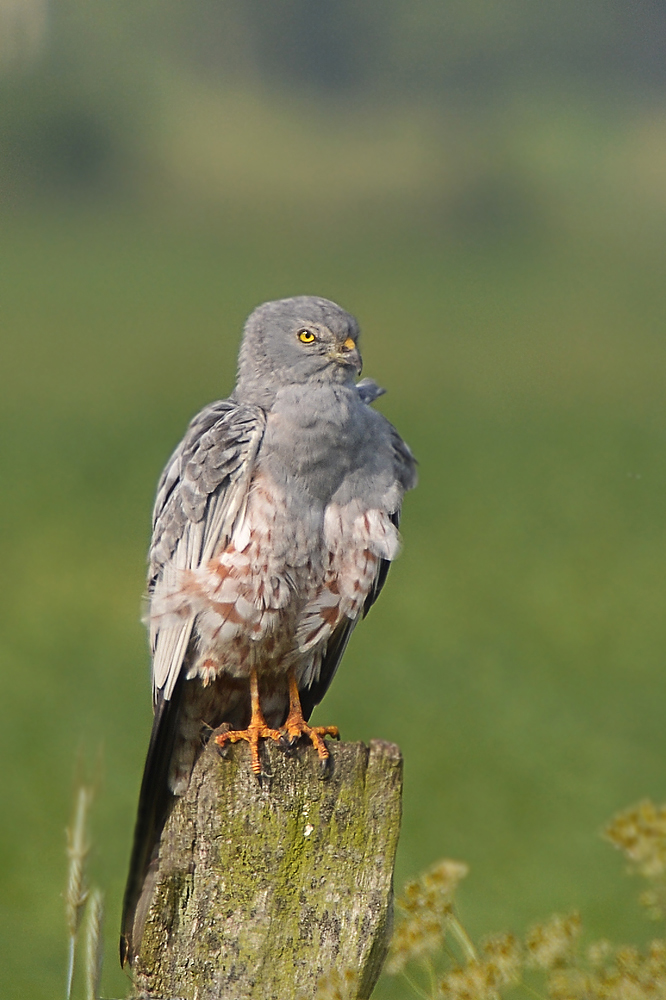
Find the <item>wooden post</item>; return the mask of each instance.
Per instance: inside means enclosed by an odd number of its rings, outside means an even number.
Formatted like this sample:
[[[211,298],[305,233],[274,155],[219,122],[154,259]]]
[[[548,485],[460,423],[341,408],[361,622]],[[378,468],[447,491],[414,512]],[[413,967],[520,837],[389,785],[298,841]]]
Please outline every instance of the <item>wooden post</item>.
[[[261,749],[266,773],[261,785],[251,771],[246,744],[230,746],[223,758],[211,742],[197,763],[188,792],[175,806],[163,833],[157,878],[135,967],[136,996],[150,1000],[178,998],[189,1000],[313,1000],[320,977],[333,971],[353,970],[357,977],[349,1000],[369,998],[384,960],[392,925],[392,877],[401,817],[402,759],[397,746],[379,741],[331,745],[332,771],[324,781],[313,748],[303,744],[290,754],[266,740]]]

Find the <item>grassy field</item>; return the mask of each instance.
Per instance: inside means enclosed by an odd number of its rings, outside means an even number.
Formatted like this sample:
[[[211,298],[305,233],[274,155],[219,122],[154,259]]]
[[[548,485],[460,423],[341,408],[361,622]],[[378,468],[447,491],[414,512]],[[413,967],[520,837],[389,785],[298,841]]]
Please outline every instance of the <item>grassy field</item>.
[[[4,997],[44,1000],[63,995],[66,944],[63,910],[66,826],[77,779],[91,773],[97,782],[92,869],[107,895],[107,952],[102,996],[123,997],[127,986],[115,960],[119,910],[150,717],[148,659],[138,612],[155,479],[192,413],[231,389],[241,322],[255,303],[287,294],[314,293],[333,298],[358,315],[364,332],[365,371],[390,389],[379,405],[407,438],[420,460],[421,485],[404,505],[404,550],[379,604],[356,635],[317,719],[339,725],[346,740],[382,738],[398,741],[405,755],[405,811],[397,877],[399,883],[444,855],[467,859],[472,873],[460,892],[462,916],[473,933],[516,928],[554,912],[579,907],[592,934],[641,941],[650,935],[618,856],[597,835],[611,813],[645,795],[666,798],[664,567],[666,467],[664,286],[660,254],[622,236],[452,245],[434,234],[333,229],[322,236],[276,224],[160,224],[100,209],[86,214],[5,219],[0,236],[0,320],[5,335],[0,373],[2,566],[0,610],[2,799],[0,929]],[[383,1000],[405,996],[403,986],[386,979],[376,993]]]

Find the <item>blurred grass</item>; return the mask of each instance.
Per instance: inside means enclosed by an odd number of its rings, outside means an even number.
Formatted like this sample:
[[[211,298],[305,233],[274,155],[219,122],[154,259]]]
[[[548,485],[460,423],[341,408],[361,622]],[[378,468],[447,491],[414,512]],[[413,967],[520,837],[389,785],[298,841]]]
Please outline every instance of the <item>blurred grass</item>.
[[[93,768],[100,746],[104,760],[94,815],[94,879],[108,892],[107,951],[102,995],[120,997],[126,989],[116,961],[116,927],[150,719],[147,653],[138,617],[153,491],[161,466],[197,407],[230,391],[241,322],[259,300],[311,292],[338,300],[361,319],[366,372],[390,388],[380,407],[397,425],[421,460],[421,484],[404,505],[405,550],[378,605],[356,636],[318,718],[340,725],[345,739],[387,738],[401,743],[406,763],[405,811],[397,880],[413,875],[444,854],[467,859],[473,871],[461,894],[463,917],[473,934],[526,924],[554,911],[580,907],[592,935],[644,939],[649,932],[613,853],[597,839],[600,827],[615,810],[644,795],[664,799],[664,495],[666,476],[663,376],[666,357],[661,233],[609,232],[448,242],[431,227],[317,226],[239,213],[189,224],[96,206],[85,212],[36,211],[5,218],[0,233],[0,322],[6,332],[0,381],[2,518],[0,747],[5,824],[0,834],[0,932],[4,995],[39,1000],[61,995],[65,971],[64,836],[77,771]],[[402,996],[400,985],[387,981],[377,991],[380,998]]]

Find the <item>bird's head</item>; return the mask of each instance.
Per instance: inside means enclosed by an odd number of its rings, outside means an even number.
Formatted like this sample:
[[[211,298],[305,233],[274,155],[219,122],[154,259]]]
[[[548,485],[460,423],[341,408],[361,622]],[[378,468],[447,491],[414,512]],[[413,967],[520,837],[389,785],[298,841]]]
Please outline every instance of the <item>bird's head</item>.
[[[352,385],[361,370],[362,360],[357,345],[359,329],[356,319],[333,302],[315,296],[301,296],[264,303],[254,310],[246,322],[240,353],[236,395],[257,398],[282,386],[298,383],[325,382]]]

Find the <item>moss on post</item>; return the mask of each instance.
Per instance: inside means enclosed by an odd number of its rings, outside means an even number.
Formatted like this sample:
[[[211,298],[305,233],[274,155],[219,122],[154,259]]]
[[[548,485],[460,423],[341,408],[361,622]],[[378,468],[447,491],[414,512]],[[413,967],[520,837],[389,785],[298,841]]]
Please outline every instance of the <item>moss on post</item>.
[[[183,998],[187,1000],[311,1000],[320,977],[334,970],[353,969],[358,977],[354,998],[369,998],[379,973],[388,943],[392,917],[392,877],[401,816],[402,760],[397,746],[374,740],[369,748],[360,743],[332,745],[332,774],[321,781],[318,759],[310,747],[302,745],[291,755],[268,742],[261,747],[267,778],[260,784],[250,770],[248,747],[236,744],[223,759],[210,743],[197,764],[187,794],[176,805],[162,836],[158,875],[135,968],[137,995],[148,998]]]

